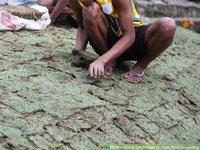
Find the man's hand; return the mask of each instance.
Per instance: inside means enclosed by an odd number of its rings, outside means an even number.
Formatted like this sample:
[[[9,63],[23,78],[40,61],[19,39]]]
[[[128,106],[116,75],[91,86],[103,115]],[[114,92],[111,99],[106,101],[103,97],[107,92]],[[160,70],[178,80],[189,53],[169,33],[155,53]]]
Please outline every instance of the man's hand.
[[[96,78],[100,78],[104,76],[104,66],[105,64],[100,58],[94,61],[94,62],[90,64],[89,68],[89,72],[90,76]]]
[[[51,24],[52,24],[56,21],[56,17],[53,16],[52,13],[50,14]]]

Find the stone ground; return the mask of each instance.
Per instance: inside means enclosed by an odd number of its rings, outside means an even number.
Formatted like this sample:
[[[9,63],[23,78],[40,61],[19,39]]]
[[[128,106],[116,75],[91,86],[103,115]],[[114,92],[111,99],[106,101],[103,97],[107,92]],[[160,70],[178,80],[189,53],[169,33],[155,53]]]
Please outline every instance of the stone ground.
[[[92,79],[88,77],[87,68],[89,64],[96,56],[89,46],[86,52],[78,56],[71,56],[71,49],[74,47],[75,35],[76,30],[50,26],[46,31],[42,32],[19,31],[17,32],[0,32],[0,123],[0,149],[55,149],[92,150],[103,144],[141,143],[146,144],[200,144],[200,66],[199,62],[200,58],[200,35],[188,30],[178,28],[176,33],[175,40],[172,46],[150,65],[145,74],[145,81],[140,84],[132,84],[121,79],[120,75],[128,69],[128,65],[134,64],[134,62],[127,62],[119,66],[114,73],[112,78],[99,80]]]

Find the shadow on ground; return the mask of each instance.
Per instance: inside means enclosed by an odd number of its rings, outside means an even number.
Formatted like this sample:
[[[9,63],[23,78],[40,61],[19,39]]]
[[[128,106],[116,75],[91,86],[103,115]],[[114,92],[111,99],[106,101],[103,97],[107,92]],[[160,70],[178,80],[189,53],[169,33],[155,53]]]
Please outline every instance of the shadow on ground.
[[[86,51],[81,57],[79,61],[77,57],[71,55],[71,50],[74,46],[76,29],[67,29],[50,26],[46,31],[40,32],[21,31],[15,32],[0,32],[0,143],[0,149],[72,149],[91,150],[102,144],[142,143],[160,143],[164,144],[187,143],[200,143],[200,70],[200,66],[199,62],[200,58],[200,35],[178,27],[173,45],[155,61],[154,61],[146,71],[144,82],[136,85],[127,82],[121,79],[120,75],[128,69],[127,64],[119,66],[115,71],[111,79],[94,80],[87,77],[87,68],[89,64],[96,56],[89,46]]]

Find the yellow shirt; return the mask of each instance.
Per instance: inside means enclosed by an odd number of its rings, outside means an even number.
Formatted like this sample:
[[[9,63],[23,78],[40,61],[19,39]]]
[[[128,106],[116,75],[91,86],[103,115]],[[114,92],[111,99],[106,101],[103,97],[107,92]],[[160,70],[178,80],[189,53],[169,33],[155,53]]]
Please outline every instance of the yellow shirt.
[[[102,10],[106,15],[111,16],[109,17],[112,21],[111,22],[115,21],[114,22],[114,25],[111,25],[112,28],[116,35],[119,36],[122,34],[118,24],[118,16],[117,12],[112,3],[112,0],[96,0],[96,2],[100,5]],[[133,19],[133,25],[136,27],[144,25],[144,24],[140,18],[139,14],[138,14],[134,4],[133,0],[130,0],[130,5],[132,13]],[[83,5],[80,0],[78,0],[81,6],[83,6]]]

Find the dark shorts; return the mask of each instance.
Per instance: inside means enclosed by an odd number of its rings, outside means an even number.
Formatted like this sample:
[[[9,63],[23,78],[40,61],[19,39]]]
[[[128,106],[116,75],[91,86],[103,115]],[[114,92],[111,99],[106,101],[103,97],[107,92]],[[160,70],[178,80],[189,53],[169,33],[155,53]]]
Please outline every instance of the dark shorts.
[[[147,43],[145,42],[145,38],[144,38],[146,30],[151,26],[149,25],[142,25],[144,26],[136,27],[135,28],[135,35],[136,35],[134,44],[124,52],[121,56],[117,58],[117,61],[122,62],[122,61],[131,60],[139,60],[143,58],[146,55],[147,51]],[[112,29],[109,29],[108,34],[108,38],[109,48],[110,48],[122,37],[118,37],[113,33]]]
[[[146,30],[151,26],[149,25],[142,25],[144,26],[136,27],[135,28],[135,32],[136,36],[134,44],[128,49],[120,56],[117,59],[118,62],[122,62],[128,60],[139,60],[143,58],[146,55],[147,51],[147,44],[144,37]],[[109,50],[121,37],[116,36],[110,26],[108,33],[108,42]],[[91,45],[96,52],[98,53],[98,49],[95,45],[91,40],[89,40]]]

